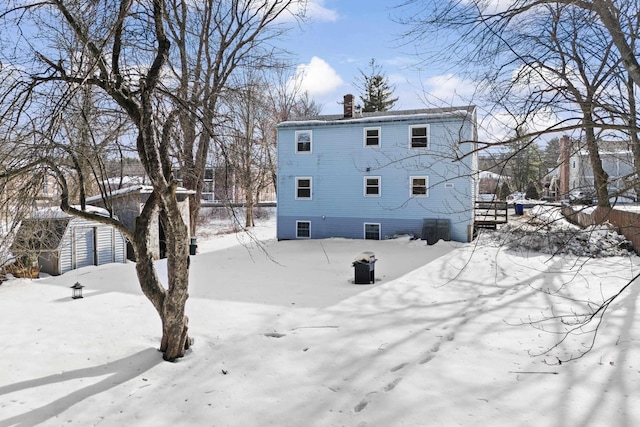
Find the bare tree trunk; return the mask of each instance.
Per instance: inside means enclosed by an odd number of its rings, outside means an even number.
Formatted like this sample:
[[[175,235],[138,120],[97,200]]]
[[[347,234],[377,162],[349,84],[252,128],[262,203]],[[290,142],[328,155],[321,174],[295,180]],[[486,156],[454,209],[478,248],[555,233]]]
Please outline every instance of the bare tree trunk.
[[[589,154],[590,161],[594,176],[594,184],[597,200],[598,198],[598,206],[610,208],[608,189],[608,174],[604,171],[594,130],[595,125],[588,112],[584,112],[584,117],[585,135],[587,150]]]
[[[249,188],[249,192],[246,194],[245,209],[245,227],[251,227],[255,226],[254,217],[254,209],[255,205],[252,191]]]

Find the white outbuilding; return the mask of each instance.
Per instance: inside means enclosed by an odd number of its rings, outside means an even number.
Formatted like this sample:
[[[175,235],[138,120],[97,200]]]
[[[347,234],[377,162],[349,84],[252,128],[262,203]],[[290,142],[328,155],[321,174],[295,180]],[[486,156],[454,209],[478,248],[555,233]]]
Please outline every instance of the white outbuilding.
[[[126,238],[113,226],[68,215],[58,208],[48,208],[37,212],[30,218],[23,220],[11,249],[16,258],[28,258],[37,261],[40,271],[53,275],[59,275],[78,268],[94,265],[101,265],[111,263],[123,263],[127,261],[126,254]],[[101,208],[86,207],[93,212],[101,213]]]

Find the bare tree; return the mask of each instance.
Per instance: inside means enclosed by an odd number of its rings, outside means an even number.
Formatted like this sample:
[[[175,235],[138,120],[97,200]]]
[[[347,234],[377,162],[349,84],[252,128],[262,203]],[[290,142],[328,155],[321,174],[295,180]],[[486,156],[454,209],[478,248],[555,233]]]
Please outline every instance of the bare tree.
[[[640,86],[640,72],[635,43],[639,22],[640,3],[636,1],[610,0],[514,0],[507,2],[476,0],[465,1],[407,0],[402,5],[410,8],[409,18],[403,21],[409,25],[406,35],[411,41],[442,41],[442,49],[437,56],[429,56],[430,61],[440,60],[459,65],[468,78],[477,80],[492,102],[486,110],[490,113],[507,111],[518,125],[529,122],[536,114],[554,112],[555,120],[545,127],[529,132],[531,137],[575,130],[582,131],[584,146],[590,155],[599,206],[609,208],[608,177],[602,167],[599,144],[601,136],[614,135],[619,138],[628,137],[633,145],[638,139],[635,87]],[[559,320],[565,327],[557,346],[574,334],[590,333],[594,340],[603,317],[611,304],[636,280],[635,276],[618,292],[600,302],[580,301],[587,308],[565,316],[558,316],[528,323],[539,327],[543,322]],[[637,186],[640,168],[636,155],[636,171],[634,179]],[[593,346],[593,340],[584,351],[589,351]],[[637,147],[632,145],[634,153],[640,152]]]
[[[268,91],[265,82],[259,77],[255,71],[248,71],[245,75],[234,79],[236,87],[225,96],[225,105],[229,121],[223,126],[226,130],[218,139],[226,158],[226,167],[233,171],[234,176],[241,188],[243,193],[245,208],[245,227],[254,227],[253,211],[258,201],[260,191],[265,188],[269,181],[268,162],[268,155],[269,145],[266,139],[266,133],[270,130],[261,128],[261,124],[265,124],[267,112],[264,94]]]
[[[432,6],[421,9],[428,12],[404,21],[412,25],[406,36],[420,40],[424,36],[418,30],[418,23],[438,28],[441,33],[464,30],[461,37],[442,51],[442,58],[457,62],[483,88],[490,112],[509,115],[517,127],[528,124],[531,129],[529,137],[538,138],[542,135],[581,130],[590,159],[598,202],[603,207],[609,206],[608,177],[602,166],[598,148],[598,140],[607,133],[628,131],[629,110],[621,98],[612,103],[611,92],[625,76],[624,60],[608,27],[602,24],[593,8],[582,7],[585,2],[515,1],[508,4],[474,1],[452,7],[422,1],[407,1],[405,5],[421,6],[426,3]],[[550,119],[547,125],[530,126],[542,117]],[[472,48],[460,48],[468,43]]]
[[[188,230],[175,194],[178,182],[173,173],[176,165],[176,154],[181,154],[199,164],[207,154],[207,143],[197,150],[190,150],[192,141],[175,135],[177,121],[199,123],[207,141],[210,136],[211,123],[215,123],[215,97],[233,70],[251,56],[252,49],[267,25],[274,22],[295,1],[207,1],[210,11],[207,32],[198,28],[200,16],[188,2],[158,0],[105,2],[101,1],[53,0],[49,2],[13,1],[3,6],[0,12],[4,24],[14,26],[23,31],[9,41],[12,45],[0,50],[2,65],[12,67],[13,77],[2,87],[0,121],[12,140],[24,141],[20,155],[3,164],[2,179],[30,176],[45,170],[55,175],[60,189],[61,206],[64,211],[81,217],[110,224],[119,229],[132,244],[136,257],[136,272],[143,292],[157,311],[162,322],[161,350],[165,359],[171,361],[183,356],[190,343],[185,305],[188,295]],[[132,126],[131,142],[153,189],[133,227],[128,227],[114,217],[99,216],[84,210],[88,180],[69,181],[78,177],[97,179],[103,166],[87,160],[96,150],[91,134],[101,124],[88,122],[74,130],[63,123],[79,93],[84,95],[85,108],[100,101],[100,111],[111,109],[116,116],[124,115]],[[187,68],[182,83],[196,87],[200,101],[193,102],[185,95],[186,88],[172,82],[167,64],[173,53],[194,46],[170,33],[176,43],[174,52],[166,27],[174,29],[181,16],[188,19],[188,30],[207,38],[217,46],[201,53],[201,57],[210,60],[207,78],[189,80]],[[150,245],[150,225],[155,215],[159,215],[166,234],[168,281],[166,288],[161,282],[155,269]],[[56,42],[67,37],[75,38],[78,47],[72,52]],[[107,138],[102,141],[117,153],[116,140]],[[64,135],[76,134],[79,144],[69,144]],[[35,28],[39,33],[38,43],[31,36]],[[76,193],[71,191],[76,184],[80,190]]]
[[[215,129],[220,123],[218,111],[225,86],[236,70],[248,67],[255,69],[274,66],[277,62],[278,52],[270,42],[288,29],[282,22],[286,16],[299,19],[303,17],[306,0],[252,0],[230,1],[209,0],[192,3],[180,0],[168,0],[168,18],[169,38],[177,48],[175,54],[169,57],[170,69],[178,84],[175,94],[173,110],[177,120],[174,138],[176,142],[176,153],[183,178],[184,187],[197,191],[190,202],[191,232],[195,234],[205,171],[212,141],[215,136]]]

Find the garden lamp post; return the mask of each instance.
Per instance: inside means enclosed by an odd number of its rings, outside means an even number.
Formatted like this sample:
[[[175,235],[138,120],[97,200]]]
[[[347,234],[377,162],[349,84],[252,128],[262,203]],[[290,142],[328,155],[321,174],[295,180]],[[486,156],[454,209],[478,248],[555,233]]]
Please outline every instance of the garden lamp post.
[[[82,288],[85,287],[78,282],[76,282],[72,287],[71,285],[72,293],[72,299],[76,299],[83,298],[82,293]]]

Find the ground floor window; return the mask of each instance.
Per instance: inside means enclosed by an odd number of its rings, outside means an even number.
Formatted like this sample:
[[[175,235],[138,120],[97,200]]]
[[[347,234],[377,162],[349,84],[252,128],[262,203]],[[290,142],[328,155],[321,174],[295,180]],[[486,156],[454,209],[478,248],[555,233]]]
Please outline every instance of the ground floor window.
[[[364,238],[368,240],[380,240],[380,224],[376,223],[365,223],[364,226]]]
[[[310,238],[310,222],[308,221],[296,221],[296,237],[299,238]]]

